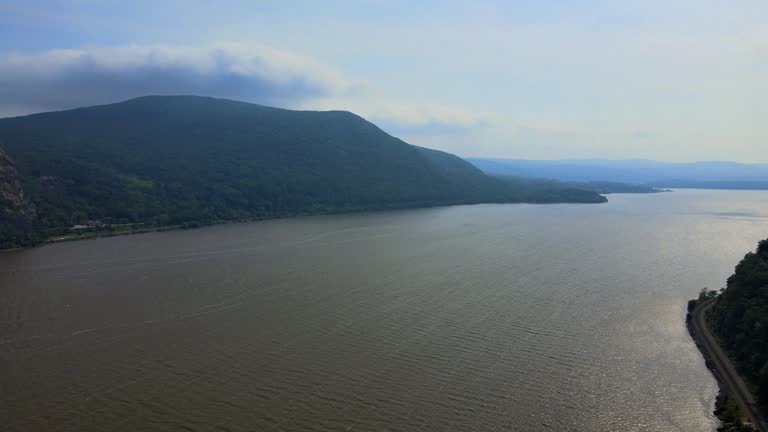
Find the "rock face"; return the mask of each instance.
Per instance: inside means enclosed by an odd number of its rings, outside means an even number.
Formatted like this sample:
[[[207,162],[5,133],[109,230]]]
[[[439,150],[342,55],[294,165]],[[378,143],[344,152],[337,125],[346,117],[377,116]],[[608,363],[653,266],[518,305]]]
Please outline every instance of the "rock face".
[[[25,198],[16,168],[10,157],[0,148],[0,199],[4,204],[3,209],[6,213],[17,216],[24,217],[34,217],[34,208]]]
[[[17,169],[9,155],[0,148],[0,229],[0,241],[12,245],[24,245],[30,242],[29,237],[36,218],[36,213],[33,204],[25,197]]]

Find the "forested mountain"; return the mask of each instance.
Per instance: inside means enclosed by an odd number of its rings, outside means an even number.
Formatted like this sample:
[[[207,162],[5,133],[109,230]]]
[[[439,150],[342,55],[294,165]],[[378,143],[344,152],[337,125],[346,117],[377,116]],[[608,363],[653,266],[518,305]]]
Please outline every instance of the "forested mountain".
[[[715,334],[726,350],[730,353],[742,375],[748,378],[751,383],[757,386],[757,393],[763,404],[768,403],[768,240],[760,241],[756,251],[748,253],[735,268],[735,272],[727,281],[727,286],[718,298],[709,315],[709,320],[713,326]]]
[[[485,174],[467,162],[451,154],[413,146],[391,136],[355,114],[339,111],[317,112],[279,109],[234,101],[192,96],[149,96],[109,105],[0,119],[0,197],[0,247],[30,244],[88,221],[104,224],[141,223],[153,225],[170,225],[329,212],[466,203],[525,201],[525,194]],[[605,199],[594,192],[558,201],[601,202]]]

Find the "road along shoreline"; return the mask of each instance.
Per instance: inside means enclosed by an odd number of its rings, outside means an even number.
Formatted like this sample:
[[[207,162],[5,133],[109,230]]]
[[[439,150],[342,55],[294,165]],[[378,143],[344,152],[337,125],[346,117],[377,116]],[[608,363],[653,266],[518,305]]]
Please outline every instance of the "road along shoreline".
[[[756,430],[762,432],[768,432],[766,423],[758,409],[754,399],[748,388],[736,371],[730,360],[709,331],[706,322],[706,312],[716,303],[714,299],[697,301],[694,307],[687,312],[686,323],[688,330],[705,359],[705,364],[717,380],[720,390],[717,401],[723,401],[727,397],[732,398],[738,406],[741,413],[749,419],[750,424],[745,428],[741,428],[735,423],[727,423],[720,414],[722,413],[721,407],[716,407],[715,413],[723,422],[723,426],[717,430]],[[749,429],[750,425],[754,429]]]

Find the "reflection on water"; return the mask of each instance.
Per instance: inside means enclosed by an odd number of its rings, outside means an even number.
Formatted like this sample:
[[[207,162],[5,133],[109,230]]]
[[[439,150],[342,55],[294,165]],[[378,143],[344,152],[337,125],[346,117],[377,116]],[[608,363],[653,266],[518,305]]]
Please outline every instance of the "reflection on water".
[[[716,386],[684,329],[684,305],[702,286],[721,287],[737,261],[768,233],[767,219],[748,215],[768,215],[767,192],[723,191],[682,191],[652,195],[612,195],[605,205],[478,205],[353,215],[304,218],[58,244],[32,250],[0,254],[0,417],[8,431],[53,430],[71,431],[202,430],[426,430],[691,431],[712,429],[711,407]]]

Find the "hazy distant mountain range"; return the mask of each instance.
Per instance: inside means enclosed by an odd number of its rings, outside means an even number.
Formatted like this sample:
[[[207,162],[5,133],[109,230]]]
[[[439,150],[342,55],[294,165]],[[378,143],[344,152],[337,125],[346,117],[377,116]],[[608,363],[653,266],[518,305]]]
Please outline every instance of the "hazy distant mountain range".
[[[646,160],[602,160],[598,159],[580,160],[532,160],[512,159],[468,158],[470,162],[488,174],[495,175],[553,179],[566,182],[617,182],[649,185],[654,187],[667,188],[741,189],[768,189],[768,164],[749,164],[730,162],[669,163]]]
[[[37,243],[53,235],[67,234],[74,228],[138,224],[146,226],[181,225],[304,214],[488,202],[605,202],[605,198],[597,193],[555,184],[532,188],[524,184],[509,183],[487,175],[458,156],[407,144],[353,113],[340,111],[293,111],[228,100],[190,96],[150,96],[113,104],[11,118],[0,119],[0,248]]]

